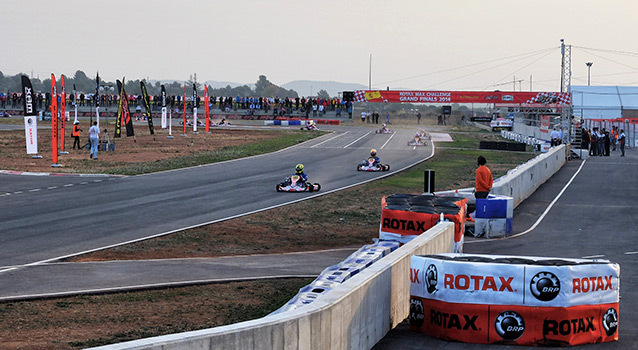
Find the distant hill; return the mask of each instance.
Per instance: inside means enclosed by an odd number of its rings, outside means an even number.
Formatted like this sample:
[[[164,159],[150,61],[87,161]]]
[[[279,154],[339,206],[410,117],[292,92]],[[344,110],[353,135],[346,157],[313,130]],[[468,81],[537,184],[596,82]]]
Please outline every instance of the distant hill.
[[[346,91],[350,91],[362,89],[366,89],[367,87],[361,84],[336,82],[332,81],[319,81],[301,80],[297,80],[282,85],[281,87],[294,90],[301,96],[307,97],[308,96],[315,96],[319,90],[325,90],[332,97],[338,97],[340,92]]]

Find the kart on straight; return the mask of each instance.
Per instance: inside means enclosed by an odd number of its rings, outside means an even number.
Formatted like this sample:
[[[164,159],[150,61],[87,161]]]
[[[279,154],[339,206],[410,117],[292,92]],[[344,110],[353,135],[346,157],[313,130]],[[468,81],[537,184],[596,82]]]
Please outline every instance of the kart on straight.
[[[390,134],[394,133],[394,131],[384,128],[379,129],[375,130],[375,133],[378,134]]]
[[[321,185],[318,183],[309,183],[311,182],[302,183],[299,181],[301,176],[295,175],[285,179],[283,183],[277,184],[276,188],[277,192],[313,192],[321,190]]]
[[[357,170],[360,171],[374,171],[372,172],[381,171],[389,171],[390,167],[388,164],[374,164],[375,160],[372,156],[362,163],[357,165]]]
[[[428,144],[429,143],[425,140],[419,137],[416,137],[412,140],[407,142],[407,145],[410,146],[427,146]]]

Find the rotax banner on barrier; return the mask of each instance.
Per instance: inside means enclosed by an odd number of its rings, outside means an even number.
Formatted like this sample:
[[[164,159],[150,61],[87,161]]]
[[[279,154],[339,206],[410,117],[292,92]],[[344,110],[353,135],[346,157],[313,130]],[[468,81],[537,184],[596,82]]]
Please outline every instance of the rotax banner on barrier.
[[[411,330],[434,336],[441,339],[471,343],[488,344],[546,345],[555,346],[575,345],[614,341],[618,340],[618,303],[574,306],[567,308],[548,307],[544,308],[513,305],[497,305],[452,303],[411,296],[409,321]]]
[[[567,105],[571,103],[571,94],[562,92],[529,92],[481,91],[407,91],[403,90],[399,91],[381,90],[357,90],[354,92],[355,98],[355,102],[417,103],[476,103],[499,104],[511,104],[533,106],[555,107],[563,105]]]
[[[412,329],[443,339],[475,343],[507,343],[525,345],[574,345],[618,340],[619,265],[600,260],[572,259],[455,254],[446,254],[412,257],[410,271],[411,286],[410,323]]]
[[[619,265],[609,263],[597,263],[580,260],[540,259],[536,258],[496,257],[480,255],[464,255],[462,260],[456,260],[454,254],[442,254],[434,256],[413,256],[411,263],[411,295],[449,302],[500,305],[512,305],[568,307],[578,305],[593,305],[603,303],[614,303],[619,301]]]

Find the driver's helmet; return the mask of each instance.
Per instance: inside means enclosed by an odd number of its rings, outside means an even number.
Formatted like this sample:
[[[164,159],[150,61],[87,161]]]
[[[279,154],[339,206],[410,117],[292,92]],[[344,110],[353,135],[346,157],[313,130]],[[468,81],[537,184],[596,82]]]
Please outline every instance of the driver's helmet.
[[[381,126],[386,127],[386,124],[385,123]]]
[[[300,163],[296,165],[295,169],[297,173],[302,173],[304,168],[304,165]]]
[[[377,152],[376,149],[371,149],[370,154],[372,157],[376,156]]]

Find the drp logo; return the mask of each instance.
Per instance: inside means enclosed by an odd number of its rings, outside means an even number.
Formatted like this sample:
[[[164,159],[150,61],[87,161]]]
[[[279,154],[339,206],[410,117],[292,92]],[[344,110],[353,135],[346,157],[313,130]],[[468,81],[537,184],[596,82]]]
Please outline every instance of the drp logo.
[[[618,314],[615,308],[609,308],[605,313],[602,318],[602,324],[604,329],[607,336],[611,336],[616,333],[618,325]]]
[[[504,311],[497,315],[495,322],[495,329],[497,333],[502,339],[512,341],[517,339],[521,337],[525,330],[525,322],[522,316],[518,313],[514,311]]]
[[[437,269],[435,265],[434,264],[430,264],[427,268],[424,275],[426,286],[428,293],[433,294],[437,291],[436,286],[437,286],[438,276]]]
[[[541,301],[550,301],[554,299],[560,292],[560,280],[553,273],[544,271],[545,272],[540,272],[533,276],[530,282],[530,290],[533,296],[537,299]]]
[[[410,299],[409,320],[410,325],[419,328],[423,325],[424,320],[425,316],[424,311],[424,307],[422,302],[420,299],[412,298]]]

